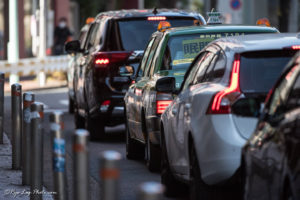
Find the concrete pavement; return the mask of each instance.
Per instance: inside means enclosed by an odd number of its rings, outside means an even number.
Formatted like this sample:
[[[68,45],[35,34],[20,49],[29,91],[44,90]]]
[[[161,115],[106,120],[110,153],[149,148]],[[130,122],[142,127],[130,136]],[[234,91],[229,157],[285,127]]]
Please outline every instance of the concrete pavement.
[[[30,187],[28,186],[23,186],[22,183],[22,174],[21,170],[12,170],[12,147],[10,142],[6,134],[4,134],[4,144],[0,144],[0,200],[25,200],[30,199]],[[47,191],[45,188],[41,191],[43,194],[43,200],[53,200],[52,195],[54,192]]]

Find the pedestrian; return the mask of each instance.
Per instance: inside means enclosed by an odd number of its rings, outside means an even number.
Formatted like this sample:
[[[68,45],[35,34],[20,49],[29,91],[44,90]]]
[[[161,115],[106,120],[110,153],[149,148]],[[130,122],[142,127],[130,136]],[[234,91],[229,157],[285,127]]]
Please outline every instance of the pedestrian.
[[[54,44],[53,53],[54,55],[58,55],[65,54],[64,46],[66,42],[70,41],[71,39],[72,34],[67,25],[67,19],[64,17],[63,17],[59,19],[59,23],[57,27],[55,28],[54,37]]]

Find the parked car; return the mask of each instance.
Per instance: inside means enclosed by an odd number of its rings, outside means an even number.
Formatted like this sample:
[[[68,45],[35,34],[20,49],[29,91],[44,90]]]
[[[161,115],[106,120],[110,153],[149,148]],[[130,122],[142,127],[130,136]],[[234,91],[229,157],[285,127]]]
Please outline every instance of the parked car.
[[[74,76],[76,73],[77,68],[79,60],[77,59],[80,57],[80,53],[76,52],[78,53],[72,53],[68,63],[67,75],[68,91],[68,96],[69,100],[68,109],[69,113],[74,113],[74,90]],[[89,24],[87,24],[82,27],[82,28],[79,35],[79,39],[81,46],[82,49],[85,42],[87,37],[87,33],[89,26]]]
[[[77,68],[74,78],[74,87],[75,123],[77,128],[85,128],[89,130],[91,139],[101,138],[104,134],[104,127],[117,125],[123,123],[125,119],[124,114],[124,96],[131,82],[131,77],[136,69],[148,40],[151,35],[156,29],[157,25],[160,20],[168,20],[175,26],[190,25],[194,24],[194,19],[201,24],[206,24],[204,19],[199,13],[190,13],[175,9],[155,9],[153,10],[130,10],[112,11],[101,13],[96,17],[94,22],[90,25],[86,41],[83,45],[78,41],[71,41],[66,46],[67,53],[79,53]]]
[[[224,199],[224,187],[237,185],[235,191],[239,192],[238,182],[240,178],[241,149],[253,132],[258,118],[248,117],[241,117],[232,113],[233,105],[238,99],[246,97],[254,97],[263,102],[268,92],[274,84],[284,67],[297,51],[289,47],[300,44],[300,39],[294,34],[258,34],[224,38],[214,41],[204,48],[191,64],[180,89],[175,94],[180,93],[165,111],[161,118],[162,167],[161,180],[166,185],[167,193],[177,191],[179,182],[190,183],[191,199],[198,199],[202,198],[209,199]],[[163,88],[161,92],[175,90],[175,84],[156,84],[156,88]],[[166,77],[164,83],[173,83],[174,77]]]
[[[278,200],[300,199],[300,159],[299,155],[300,149],[300,61],[300,53],[298,53],[288,65],[275,85],[268,95],[263,111],[261,112],[260,103],[254,98],[245,98],[236,103],[237,111],[233,110],[236,115],[246,117],[250,116],[255,117],[259,117],[258,123],[254,132],[242,151],[242,171],[244,176],[244,199],[248,200],[253,199],[257,200],[261,199]],[[300,45],[291,47],[300,50]]]
[[[239,26],[217,25],[209,25],[205,26],[200,26],[172,28],[166,28],[161,31],[154,32],[151,37],[140,65],[135,78],[135,83],[131,85],[125,97],[125,103],[127,124],[126,129],[126,150],[127,158],[132,159],[143,159],[145,154],[147,165],[150,171],[160,170],[160,117],[166,107],[173,101],[173,96],[168,93],[162,92],[156,85],[158,81],[163,81],[162,77],[174,77],[176,89],[179,89],[184,77],[186,71],[196,55],[210,42],[215,39],[232,35],[243,35],[257,33],[274,33],[279,31],[274,28],[255,26]]]

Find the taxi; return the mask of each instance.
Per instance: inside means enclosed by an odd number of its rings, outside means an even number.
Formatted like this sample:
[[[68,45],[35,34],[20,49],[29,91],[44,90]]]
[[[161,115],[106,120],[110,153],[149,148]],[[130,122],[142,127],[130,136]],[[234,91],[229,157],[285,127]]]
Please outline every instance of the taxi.
[[[141,159],[145,158],[149,171],[155,171],[160,169],[160,116],[172,101],[174,96],[174,92],[170,91],[170,93],[161,92],[162,88],[156,87],[157,83],[161,85],[165,81],[164,77],[174,77],[176,89],[179,89],[184,78],[185,73],[193,60],[200,51],[209,43],[214,40],[222,37],[235,36],[241,36],[249,34],[268,33],[278,33],[278,29],[264,26],[252,26],[224,25],[220,24],[216,25],[194,26],[187,27],[171,28],[171,25],[164,21],[159,24],[158,31],[152,34],[136,74],[135,81],[129,88],[125,96],[126,132],[126,154],[128,159]],[[170,83],[165,82],[166,86]],[[218,23],[217,19],[213,21]]]

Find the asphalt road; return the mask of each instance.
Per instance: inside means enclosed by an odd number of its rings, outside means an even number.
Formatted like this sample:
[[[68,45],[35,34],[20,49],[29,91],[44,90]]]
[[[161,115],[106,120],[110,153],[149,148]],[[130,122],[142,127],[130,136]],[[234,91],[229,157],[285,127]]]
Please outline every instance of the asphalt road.
[[[127,160],[125,156],[125,148],[124,125],[111,128],[106,128],[107,136],[103,141],[89,142],[89,153],[90,197],[92,199],[100,199],[101,183],[99,176],[99,154],[106,150],[114,150],[119,152],[122,154],[123,158],[120,164],[121,177],[120,178],[120,189],[119,194],[121,200],[132,200],[137,199],[138,186],[142,183],[148,181],[153,181],[160,182],[160,173],[152,173],[147,170],[144,161],[137,161]],[[49,120],[49,113],[55,110],[61,110],[65,112],[63,117],[65,126],[64,132],[67,144],[66,146],[67,158],[66,163],[67,167],[68,193],[69,199],[73,199],[73,153],[71,148],[72,144],[72,135],[75,129],[74,125],[73,116],[67,112],[68,103],[67,94],[67,88],[61,88],[57,89],[52,89],[35,91],[37,101],[43,102],[45,105],[44,132],[44,185],[49,191],[53,191],[52,164],[51,156],[50,137],[48,124]],[[6,93],[5,100],[5,131],[11,140],[11,102],[10,95]],[[185,196],[183,199],[187,199]]]

